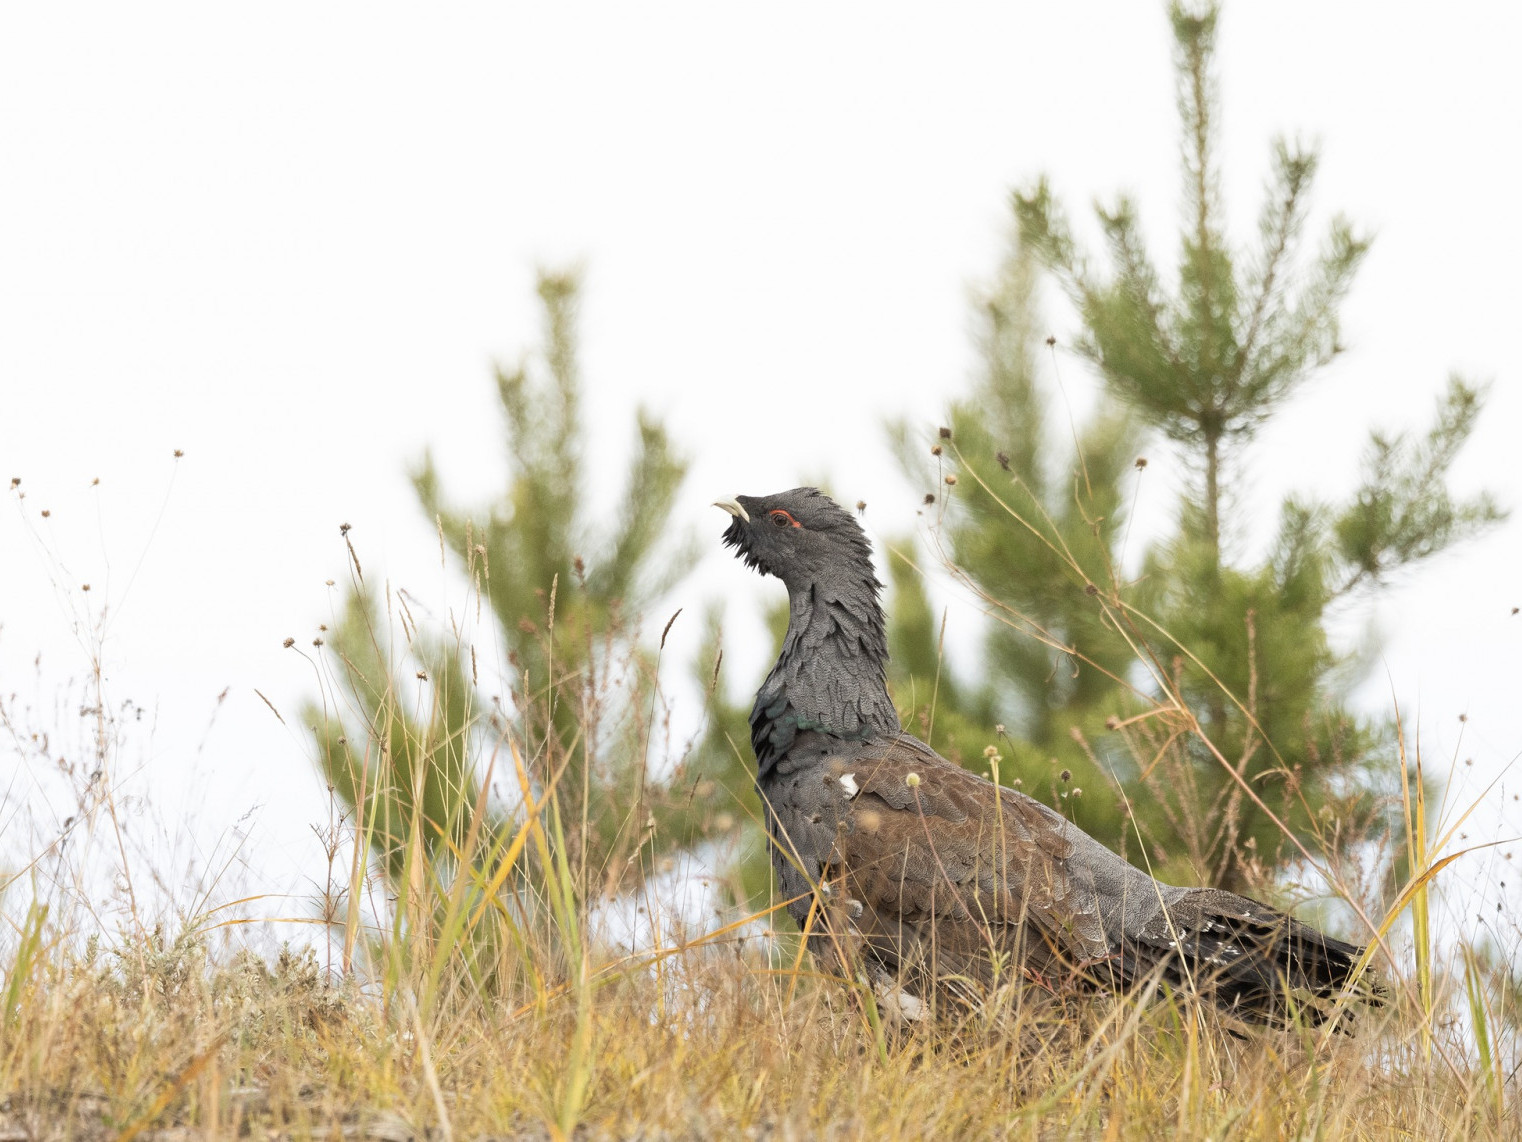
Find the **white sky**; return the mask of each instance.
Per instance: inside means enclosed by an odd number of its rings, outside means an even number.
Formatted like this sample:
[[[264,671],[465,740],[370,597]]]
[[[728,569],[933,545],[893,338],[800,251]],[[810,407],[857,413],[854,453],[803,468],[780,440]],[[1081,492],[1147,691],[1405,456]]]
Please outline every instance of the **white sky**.
[[[1177,201],[1175,114],[1168,31],[1160,3],[938,4],[933,20],[895,5],[497,5],[411,13],[376,5],[7,5],[0,19],[0,481],[22,476],[26,499],[0,509],[0,691],[47,707],[84,662],[68,616],[84,600],[112,605],[105,655],[110,696],[154,711],[124,758],[158,804],[197,809],[183,848],[202,853],[253,806],[250,864],[274,887],[316,875],[321,856],[307,826],[327,817],[302,734],[282,728],[253,690],[257,687],[291,720],[312,680],[283,637],[309,642],[346,567],[336,525],[347,520],[367,568],[436,599],[446,581],[404,471],[430,445],[458,502],[483,503],[502,480],[501,433],[488,368],[535,342],[534,266],[585,264],[585,363],[594,473],[616,488],[639,401],[661,412],[694,463],[672,527],[717,539],[716,496],[768,492],[823,473],[888,536],[912,525],[915,497],[889,460],[881,421],[904,414],[930,426],[973,369],[967,290],[992,274],[1004,245],[1009,189],[1045,171],[1090,238],[1088,201],[1125,188],[1139,199],[1160,263],[1171,264]],[[1222,24],[1225,190],[1237,234],[1251,237],[1272,134],[1298,131],[1324,144],[1315,232],[1339,209],[1380,235],[1344,314],[1349,353],[1263,438],[1237,491],[1262,543],[1284,490],[1346,490],[1368,425],[1421,425],[1450,369],[1495,382],[1489,410],[1456,476],[1522,509],[1516,454],[1522,407],[1519,172],[1522,10],[1509,5],[1274,2],[1231,4]],[[1428,758],[1474,757],[1472,774],[1493,775],[1521,748],[1522,525],[1516,522],[1430,567],[1344,626],[1352,639],[1371,621],[1386,635],[1384,676],[1361,692],[1365,708],[1418,715]],[[759,584],[716,551],[700,577],[662,612],[731,597],[738,678],[764,670]],[[1161,458],[1148,470],[1139,527],[1171,512],[1179,475]],[[13,806],[47,781],[3,756],[0,830],[18,827]],[[30,527],[67,561],[55,583]],[[1486,856],[1462,866],[1478,882],[1502,867]],[[1063,375],[1082,406],[1083,371],[1069,358]],[[1474,836],[1496,836],[1499,797]],[[1055,304],[1051,327],[1062,338],[1073,323]]]

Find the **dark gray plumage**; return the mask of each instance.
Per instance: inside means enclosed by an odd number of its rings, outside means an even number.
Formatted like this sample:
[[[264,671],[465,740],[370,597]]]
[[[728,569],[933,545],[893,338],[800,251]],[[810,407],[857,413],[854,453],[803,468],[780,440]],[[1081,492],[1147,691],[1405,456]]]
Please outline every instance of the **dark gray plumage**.
[[[791,615],[778,661],[758,692],[750,726],[775,866],[793,917],[809,930],[812,951],[846,971],[865,966],[902,1013],[916,1018],[931,991],[964,996],[996,979],[996,963],[1046,982],[1122,988],[1154,977],[1204,995],[1248,1021],[1283,1024],[1293,995],[1313,1021],[1321,1018],[1318,1003],[1342,992],[1362,951],[1249,899],[1219,890],[1169,887],[1128,864],[1051,808],[954,765],[902,729],[886,688],[887,640],[869,542],[854,517],[814,488],[717,503],[734,517],[723,538],[748,565],[785,582]]]

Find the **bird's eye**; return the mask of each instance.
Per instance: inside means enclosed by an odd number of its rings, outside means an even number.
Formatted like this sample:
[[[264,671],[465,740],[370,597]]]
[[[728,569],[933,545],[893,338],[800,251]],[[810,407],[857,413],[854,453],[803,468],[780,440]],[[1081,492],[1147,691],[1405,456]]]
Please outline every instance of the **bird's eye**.
[[[798,528],[802,526],[786,510],[776,509],[769,513],[771,521],[776,527],[793,527]]]

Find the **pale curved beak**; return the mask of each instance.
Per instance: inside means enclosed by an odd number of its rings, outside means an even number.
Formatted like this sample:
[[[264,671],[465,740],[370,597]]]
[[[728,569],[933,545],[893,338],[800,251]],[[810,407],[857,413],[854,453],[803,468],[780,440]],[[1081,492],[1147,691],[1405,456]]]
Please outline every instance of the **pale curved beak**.
[[[732,516],[737,517],[748,523],[751,519],[743,506],[736,500],[721,500],[714,502],[713,506],[719,507]]]

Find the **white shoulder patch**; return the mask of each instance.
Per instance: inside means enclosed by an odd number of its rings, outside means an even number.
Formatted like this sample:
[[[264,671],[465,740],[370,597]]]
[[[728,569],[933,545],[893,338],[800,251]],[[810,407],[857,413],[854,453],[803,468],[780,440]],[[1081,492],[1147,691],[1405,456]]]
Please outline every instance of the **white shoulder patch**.
[[[854,773],[846,773],[839,778],[839,782],[846,794],[847,800],[852,799],[860,792],[859,787],[856,782]]]

